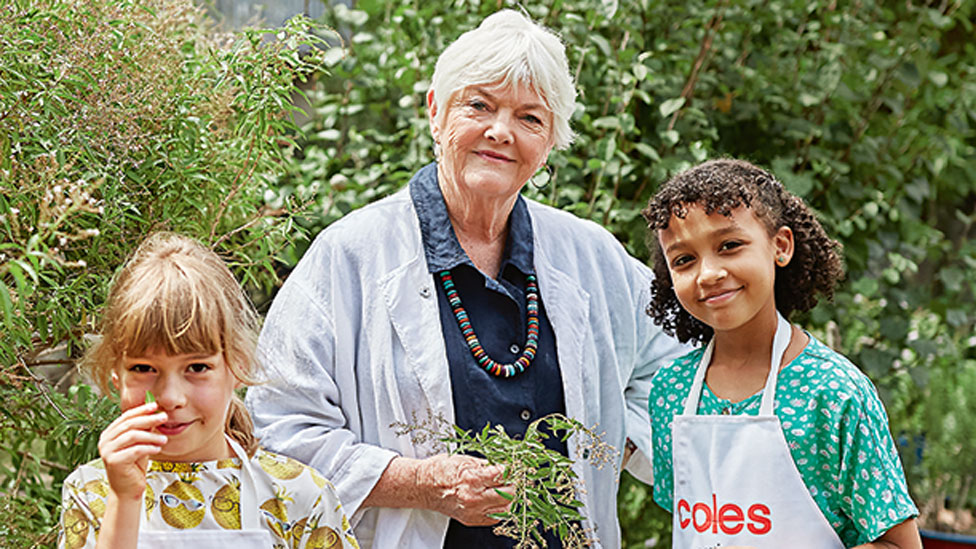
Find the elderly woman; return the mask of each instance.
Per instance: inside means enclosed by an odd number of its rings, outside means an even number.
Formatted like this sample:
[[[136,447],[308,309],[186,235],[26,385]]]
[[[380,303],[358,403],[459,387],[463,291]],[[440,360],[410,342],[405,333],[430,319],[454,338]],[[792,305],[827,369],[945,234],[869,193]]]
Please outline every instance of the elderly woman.
[[[521,434],[537,418],[557,411],[606,432],[607,441],[621,450],[628,439],[637,445],[629,468],[647,471],[649,431],[646,403],[650,377],[656,369],[682,351],[677,342],[662,334],[645,313],[653,274],[598,225],[520,197],[522,186],[545,165],[550,150],[569,146],[575,93],[562,44],[554,35],[514,11],[500,11],[461,37],[440,55],[427,98],[437,161],[419,170],[404,190],[342,218],[321,233],[283,286],[267,316],[259,347],[280,381],[252,388],[247,395],[261,438],[270,448],[308,462],[331,478],[365,548],[511,547],[511,540],[494,536],[488,514],[504,509],[507,501],[496,493],[499,470],[474,457],[437,454],[392,431],[390,423],[439,414],[466,429],[479,430],[487,423],[503,425],[508,433]],[[620,546],[615,508],[618,481],[612,468],[595,469],[580,463],[575,468],[585,484],[584,513],[604,548]],[[582,462],[574,449],[552,440],[552,448]]]

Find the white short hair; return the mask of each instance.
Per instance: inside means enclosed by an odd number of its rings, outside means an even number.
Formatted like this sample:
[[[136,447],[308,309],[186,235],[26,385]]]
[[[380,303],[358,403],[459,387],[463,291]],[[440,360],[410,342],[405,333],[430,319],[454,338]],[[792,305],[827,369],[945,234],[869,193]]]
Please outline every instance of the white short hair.
[[[554,146],[558,149],[565,149],[572,143],[574,135],[568,123],[575,107],[576,90],[570,75],[564,45],[555,34],[515,10],[501,10],[484,19],[478,27],[463,34],[442,52],[436,64],[431,86],[438,110],[435,116],[443,122],[451,97],[457,92],[470,86],[501,82],[507,85],[522,83],[529,85],[546,103],[554,118]]]

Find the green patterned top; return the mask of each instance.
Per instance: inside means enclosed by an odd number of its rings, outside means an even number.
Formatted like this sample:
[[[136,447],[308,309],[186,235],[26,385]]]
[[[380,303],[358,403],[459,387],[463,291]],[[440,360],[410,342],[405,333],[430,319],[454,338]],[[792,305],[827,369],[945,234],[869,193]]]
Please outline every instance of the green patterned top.
[[[849,547],[873,541],[893,527],[919,513],[910,498],[904,474],[881,401],[871,381],[847,359],[811,336],[809,343],[798,357],[780,371],[773,410],[779,418],[793,459],[815,502],[845,545]],[[649,409],[652,421],[654,488],[654,501],[669,511],[673,510],[672,418],[683,411],[704,348],[699,348],[676,360],[655,375],[649,400]],[[711,392],[706,382],[703,386],[698,415],[741,414],[758,415],[763,391],[737,403],[719,398]]]

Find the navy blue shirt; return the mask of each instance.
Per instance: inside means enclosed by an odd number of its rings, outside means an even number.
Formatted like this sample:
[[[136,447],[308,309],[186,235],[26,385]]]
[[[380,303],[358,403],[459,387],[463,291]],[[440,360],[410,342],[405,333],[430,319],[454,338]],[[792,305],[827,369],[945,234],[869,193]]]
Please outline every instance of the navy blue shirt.
[[[438,292],[441,325],[449,366],[456,424],[465,430],[480,431],[487,423],[504,426],[505,431],[514,437],[523,435],[529,423],[550,413],[565,413],[565,404],[554,334],[545,311],[544,295],[539,295],[539,341],[536,355],[525,371],[510,378],[501,378],[488,373],[477,363],[461,333],[438,273],[449,269],[460,298],[481,345],[491,358],[502,364],[514,362],[521,354],[526,341],[526,276],[533,273],[533,234],[530,216],[524,199],[519,195],[509,217],[507,239],[497,280],[478,270],[462,248],[451,225],[444,199],[438,184],[436,164],[432,163],[419,171],[410,183],[410,195],[418,215],[428,268]],[[482,549],[509,548],[514,546],[514,540],[493,535],[491,527],[467,527],[451,519],[444,548]],[[545,443],[547,447],[567,456],[567,444],[551,436]],[[561,547],[552,534],[546,536],[549,547]]]

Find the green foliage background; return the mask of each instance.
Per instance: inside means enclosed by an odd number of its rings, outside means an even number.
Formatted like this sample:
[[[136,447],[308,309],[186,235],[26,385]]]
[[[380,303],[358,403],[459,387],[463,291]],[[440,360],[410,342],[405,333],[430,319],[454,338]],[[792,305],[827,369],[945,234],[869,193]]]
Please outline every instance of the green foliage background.
[[[498,0],[361,1],[329,9],[321,22],[345,35],[344,45],[320,50],[329,71],[307,92],[311,107],[302,133],[294,133],[286,113],[297,77],[314,69],[319,57],[305,58],[294,48],[260,48],[263,34],[220,35],[183,2],[15,0],[0,15],[0,312],[0,539],[10,547],[50,546],[61,478],[92,455],[99,428],[116,413],[114,405],[80,385],[57,392],[40,376],[46,352],[66,342],[69,361],[94,323],[111,273],[147,232],[162,228],[181,230],[211,244],[226,255],[262,307],[305,249],[308,237],[347,212],[401,188],[414,171],[434,158],[423,100],[436,57],[459,34],[509,2]],[[973,268],[976,264],[976,62],[973,2],[778,0],[551,0],[524,3],[527,12],[562,35],[580,94],[573,124],[579,136],[571,149],[552,155],[553,180],[540,190],[528,185],[524,194],[604,224],[638,258],[648,257],[645,230],[638,213],[660,181],[708,157],[737,156],[764,165],[821,213],[826,228],[845,245],[848,277],[834,301],[797,320],[867,371],[886,403],[917,501],[928,516],[943,506],[976,508],[976,348]],[[626,547],[641,547],[649,537],[668,545],[669,516],[654,505],[648,488],[625,475],[618,500]],[[297,37],[307,23],[290,26]]]
[[[91,333],[112,274],[145,236],[157,230],[177,231],[197,238],[225,256],[242,280],[257,291],[271,288],[276,280],[273,257],[293,239],[293,202],[268,206],[264,201],[270,174],[278,172],[292,124],[288,115],[296,81],[321,69],[319,56],[299,56],[300,46],[313,47],[320,40],[307,32],[311,23],[297,18],[271,42],[269,33],[253,31],[232,35],[220,33],[190,0],[17,0],[5,3],[0,13],[0,312],[3,336],[0,340],[0,547],[52,546],[55,538],[61,482],[73,468],[95,456],[99,433],[118,413],[118,406],[65,375],[55,366],[78,358],[86,333]]]
[[[973,508],[976,467],[976,406],[971,395],[976,388],[974,279],[966,275],[976,264],[976,61],[972,3],[786,0],[598,1],[524,2],[524,9],[563,37],[580,94],[573,124],[579,136],[571,149],[550,156],[554,179],[541,191],[527,185],[524,194],[602,223],[637,257],[648,258],[646,231],[638,213],[660,181],[707,158],[735,155],[769,168],[820,213],[827,230],[844,244],[848,275],[833,304],[823,303],[799,322],[861,366],[876,383],[887,406],[916,498],[927,519],[944,506]],[[436,57],[455,37],[501,7],[516,7],[505,1],[363,1],[352,10],[339,5],[325,15],[325,23],[346,34],[345,52],[330,51],[333,75],[311,94],[315,110],[302,145],[278,185],[281,197],[300,190],[319,196],[313,212],[302,222],[311,234],[351,210],[402,187],[416,169],[433,159],[424,99]],[[654,507],[647,488],[627,477],[621,485],[621,521],[628,547],[655,535],[667,540],[667,516]],[[303,252],[299,247],[285,260],[292,261]]]

